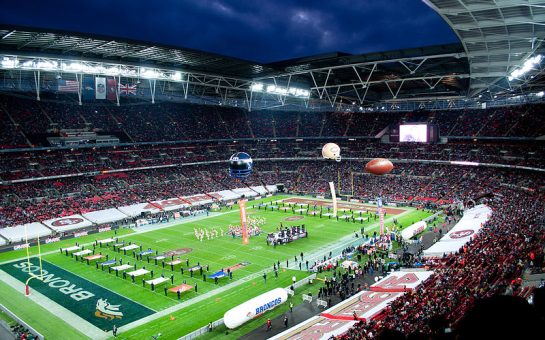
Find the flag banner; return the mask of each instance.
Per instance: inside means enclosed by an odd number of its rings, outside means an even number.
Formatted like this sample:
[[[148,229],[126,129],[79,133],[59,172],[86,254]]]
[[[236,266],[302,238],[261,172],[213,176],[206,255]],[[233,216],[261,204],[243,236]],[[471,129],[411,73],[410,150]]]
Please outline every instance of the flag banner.
[[[77,93],[79,88],[79,84],[77,80],[67,80],[59,79],[58,82],[58,91],[60,92]]]
[[[381,197],[377,198],[377,204],[379,217],[380,233],[381,236],[384,235],[384,213]]]
[[[83,77],[82,86],[82,98],[85,100],[91,100],[95,98],[95,89],[94,78],[91,76],[85,76]]]
[[[95,98],[98,99],[106,99],[106,78],[102,77],[96,77],[95,80]]]
[[[241,222],[242,236],[243,244],[248,244],[249,242],[247,226],[247,217],[245,204],[245,200],[242,199],[238,201],[238,203],[240,211],[240,218]]]
[[[135,84],[120,84],[120,94],[123,95],[136,95],[137,93],[137,85]]]
[[[115,78],[108,78],[107,81],[107,99],[112,101],[116,101],[117,99],[117,82]]]
[[[337,201],[335,189],[334,184],[333,182],[329,182],[329,185],[331,193],[333,205],[333,216],[337,216]]]

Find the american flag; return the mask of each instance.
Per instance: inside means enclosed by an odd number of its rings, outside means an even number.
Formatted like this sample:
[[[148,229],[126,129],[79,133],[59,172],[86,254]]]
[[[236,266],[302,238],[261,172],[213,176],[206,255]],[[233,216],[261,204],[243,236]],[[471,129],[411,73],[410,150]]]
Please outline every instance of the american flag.
[[[128,95],[131,94],[136,95],[137,91],[137,85],[121,84],[120,85],[120,94]]]
[[[59,81],[58,79],[58,91],[61,92],[72,92],[77,93],[79,88],[79,83],[78,81],[68,80],[64,80],[60,79]]]

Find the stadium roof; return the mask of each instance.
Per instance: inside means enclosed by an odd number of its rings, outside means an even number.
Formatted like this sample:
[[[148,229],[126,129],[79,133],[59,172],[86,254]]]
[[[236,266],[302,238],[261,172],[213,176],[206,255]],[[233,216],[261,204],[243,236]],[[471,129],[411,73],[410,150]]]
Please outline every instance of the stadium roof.
[[[489,1],[475,0],[423,0],[444,18],[458,36],[467,54],[471,75],[469,95],[475,95],[485,89],[494,90],[495,86],[510,87],[505,81],[506,76],[515,68],[521,66],[525,60],[540,51],[542,43],[545,38],[545,1],[531,0],[493,0]]]
[[[459,36],[461,43],[358,55],[337,52],[264,64],[196,50],[131,40],[67,32],[15,27],[0,27],[0,57],[33,58],[56,58],[60,64],[74,61],[121,64],[134,68],[132,75],[141,76],[140,69],[152,67],[166,71],[165,77],[156,79],[170,81],[174,71],[184,74],[173,87],[175,92],[177,86],[187,94],[243,100],[250,106],[258,97],[276,100],[281,105],[289,104],[292,89],[302,89],[310,98],[333,106],[341,102],[365,105],[406,101],[455,100],[480,96],[484,93],[501,94],[507,97],[523,93],[528,90],[541,91],[545,86],[542,80],[541,67],[511,82],[507,80],[509,75],[521,68],[525,61],[541,52],[542,41],[545,37],[545,1],[424,0],[441,15]],[[8,70],[0,66],[5,77],[37,77],[27,70]]]
[[[202,72],[248,78],[252,78],[258,75],[273,71],[260,64],[239,59],[191,49],[174,47],[146,42],[77,33],[9,26],[5,27],[0,26],[0,49],[3,53],[30,54],[34,56],[47,56],[56,55],[63,58],[70,58],[101,61],[107,60],[113,62],[141,65],[150,65],[168,68],[179,68],[185,70],[195,70]]]
[[[462,46],[455,44],[358,55],[339,53],[308,57],[266,64],[262,64],[195,50],[127,40],[62,32],[44,31],[19,27],[0,27],[0,53],[4,56],[19,56],[65,60],[80,60],[166,68],[208,75],[210,79],[191,82],[195,86],[207,86],[211,88],[201,93],[208,95],[218,93],[217,88],[233,91],[225,97],[243,98],[249,95],[239,90],[250,90],[251,83],[260,83],[287,88],[294,87],[310,90],[311,96],[330,101],[331,105],[342,98],[357,101],[361,104],[398,98],[457,97],[465,96],[468,83],[469,71]],[[222,82],[226,76],[231,79],[230,85]],[[240,81],[236,86],[231,86],[234,81]],[[213,81],[216,76],[219,82]]]

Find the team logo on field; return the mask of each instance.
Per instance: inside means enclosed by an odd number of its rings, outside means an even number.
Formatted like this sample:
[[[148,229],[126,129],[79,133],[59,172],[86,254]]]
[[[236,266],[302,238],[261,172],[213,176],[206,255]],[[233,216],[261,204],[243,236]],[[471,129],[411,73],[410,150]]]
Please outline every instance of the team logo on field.
[[[71,225],[78,224],[83,222],[85,221],[81,218],[65,218],[63,219],[62,219],[52,222],[52,226],[56,226],[57,227]]]
[[[181,248],[179,249],[178,249],[170,251],[164,253],[164,256],[178,256],[186,254],[192,252],[192,248]]]
[[[457,231],[450,234],[450,238],[456,239],[461,238],[467,237],[473,234],[475,232],[472,230],[459,230],[461,231]]]
[[[291,217],[287,217],[283,220],[288,221],[295,221],[300,220],[304,218],[303,216],[289,216]]]
[[[123,312],[119,311],[120,305],[113,305],[108,302],[107,299],[98,299],[97,301],[95,315],[97,317],[105,319],[109,319],[110,321],[114,319],[121,319],[123,316]]]

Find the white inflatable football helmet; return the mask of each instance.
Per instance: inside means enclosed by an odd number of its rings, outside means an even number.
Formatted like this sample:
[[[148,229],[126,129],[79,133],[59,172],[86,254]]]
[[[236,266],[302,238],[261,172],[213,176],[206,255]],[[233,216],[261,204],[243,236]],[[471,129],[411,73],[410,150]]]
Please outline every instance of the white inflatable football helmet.
[[[335,160],[338,162],[342,161],[341,160],[340,152],[340,148],[337,144],[333,143],[328,143],[323,146],[322,151],[322,156],[327,159],[330,159]]]

